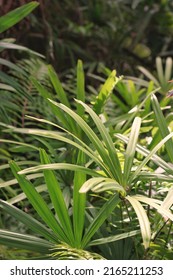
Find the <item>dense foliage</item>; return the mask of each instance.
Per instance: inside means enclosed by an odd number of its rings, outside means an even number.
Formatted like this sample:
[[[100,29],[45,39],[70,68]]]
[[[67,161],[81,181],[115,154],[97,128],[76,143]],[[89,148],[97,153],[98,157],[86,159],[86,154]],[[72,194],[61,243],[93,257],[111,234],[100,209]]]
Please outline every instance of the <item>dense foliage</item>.
[[[0,31],[2,35],[0,45],[2,56],[0,60],[0,93],[1,97],[0,114],[0,259],[156,259],[173,259],[172,220],[173,184],[173,122],[171,93],[172,84],[168,81],[173,77],[173,62],[171,56],[173,24],[170,1],[160,1],[156,4],[152,1],[75,1],[75,5],[68,1],[52,1],[48,10],[46,1],[24,1],[16,7],[15,1],[9,1],[9,6],[3,4],[4,12],[0,19]],[[10,37],[15,33],[15,39]]]

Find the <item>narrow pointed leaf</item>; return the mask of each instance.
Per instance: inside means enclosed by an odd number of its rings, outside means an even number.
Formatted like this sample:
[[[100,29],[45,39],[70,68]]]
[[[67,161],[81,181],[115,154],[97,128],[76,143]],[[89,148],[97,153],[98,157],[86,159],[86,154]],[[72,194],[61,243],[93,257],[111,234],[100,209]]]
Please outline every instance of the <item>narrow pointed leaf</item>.
[[[47,225],[47,226],[51,228],[53,232],[55,232],[57,236],[60,240],[64,240],[64,241],[68,242],[68,240],[65,234],[55,218],[51,211],[48,207],[46,203],[41,196],[36,190],[30,181],[29,181],[22,175],[18,175],[18,173],[20,170],[20,169],[15,162],[10,162],[10,167],[19,184],[21,188],[25,193],[30,202],[39,215]]]
[[[134,157],[136,150],[136,146],[139,135],[140,127],[141,123],[141,119],[138,117],[136,117],[132,125],[131,133],[130,134],[128,144],[125,153],[124,170],[124,185],[126,188],[128,181],[129,177],[133,163]]]
[[[70,126],[68,122],[68,121],[65,116],[62,112],[58,107],[53,106],[53,104],[48,101],[48,99],[52,99],[52,94],[45,89],[45,87],[44,87],[34,78],[32,78],[32,82],[38,91],[43,97],[47,102],[49,106],[50,106],[52,111],[54,114],[63,125],[68,129],[70,128]]]
[[[60,129],[66,133],[70,136],[72,136],[75,141],[72,140],[64,134],[64,137],[62,133],[58,133],[54,131],[48,131],[48,132],[44,130],[26,129],[17,129],[13,128],[14,131],[26,133],[31,134],[48,137],[51,138],[56,139],[65,143],[67,143],[75,147],[86,154],[87,155],[97,163],[100,167],[102,169],[106,172],[104,173],[108,173],[107,167],[95,151],[93,150],[84,142],[78,137],[69,131],[64,128],[49,121],[42,119],[35,118],[30,116],[27,116],[30,118],[36,120],[40,122],[46,123],[56,127],[56,128]]]
[[[161,134],[162,138],[166,137],[170,132],[167,126],[167,124],[164,116],[160,107],[160,105],[155,95],[153,94],[151,98],[151,100],[153,108],[155,115],[156,121],[159,128],[159,130]],[[172,139],[170,139],[165,143],[165,147],[167,151],[167,153],[172,163],[173,163],[173,143]]]
[[[170,209],[170,208],[173,204],[173,187],[171,187],[168,192],[166,197],[161,205],[162,207],[166,209]]]
[[[165,80],[166,82],[170,80],[171,78],[173,63],[173,61],[171,57],[167,57],[166,61],[165,70]]]
[[[77,67],[77,99],[82,101],[85,102],[85,81],[84,74],[83,65],[81,60],[78,60]],[[82,117],[84,114],[84,108],[79,104],[77,104],[77,111],[78,115]]]
[[[101,89],[93,106],[93,109],[96,113],[98,115],[102,112],[105,104],[110,96],[111,93],[115,86],[121,78],[117,78],[116,76],[116,72],[117,71],[113,70],[105,82]]]
[[[162,205],[162,201],[157,200],[143,196],[138,196],[140,195],[134,197],[139,200],[140,201],[141,201],[150,205],[154,208],[158,210],[157,211],[162,215],[165,216],[171,220],[172,222],[173,220],[173,215],[167,208],[166,210],[163,203]]]
[[[41,236],[45,237],[45,238],[54,242],[59,242],[59,241],[52,232],[38,221],[31,216],[16,207],[12,205],[7,202],[0,199],[0,207],[10,215],[17,219],[19,221],[26,225],[28,228],[37,233]]]
[[[136,197],[132,196],[126,196],[126,198],[130,203],[134,209],[138,218],[141,231],[143,242],[143,244],[146,250],[149,246],[151,237],[151,233],[150,224],[146,213],[140,202],[138,201]]]
[[[162,61],[160,57],[157,57],[156,60],[156,67],[158,75],[158,78],[161,84],[164,85],[165,81],[163,69]]]
[[[151,160],[158,166],[162,168],[170,174],[173,175],[173,173],[172,166],[161,158],[156,154],[152,154]],[[143,155],[143,156],[147,157],[150,153],[152,151],[150,151],[144,147],[139,144],[137,144],[136,147],[136,151]],[[119,140],[120,139],[126,143],[128,143],[128,137],[125,136],[120,134],[115,134],[115,138],[116,136]]]
[[[85,193],[81,193],[79,192],[80,188],[82,185],[86,180],[86,174],[81,172],[75,171],[74,178],[73,200],[73,222],[75,241],[75,245],[76,247],[80,247],[81,243],[81,241],[84,229],[85,215],[86,198],[86,194]],[[85,155],[81,152],[78,153],[77,164],[84,165],[86,160],[85,157]]]
[[[123,187],[118,184],[115,180],[108,178],[103,177],[99,177],[97,178],[92,178],[86,181],[82,186],[80,190],[80,193],[85,193],[91,190],[94,192],[102,192],[108,190],[116,191],[120,193],[121,193],[122,196],[125,196],[126,194],[126,193]]]
[[[39,4],[38,2],[34,1],[31,2],[22,6],[11,11],[5,15],[0,17],[0,33],[3,32],[13,26],[20,21],[35,9]]]
[[[110,199],[105,203],[99,211],[95,218],[94,218],[86,231],[82,241],[82,246],[83,248],[87,246],[91,239],[104,222],[105,221],[120,202],[122,200],[119,198],[119,194],[113,194]]]
[[[132,176],[131,175],[130,182],[131,182],[136,178],[142,169],[148,162],[148,161],[152,159],[152,156],[156,154],[156,153],[163,145],[163,144],[171,138],[173,137],[173,133],[171,133],[168,135],[154,147],[154,148],[146,157],[142,162],[137,168]]]
[[[138,235],[140,232],[139,230],[135,230],[130,232],[129,232],[115,235],[111,236],[98,239],[92,241],[87,245],[89,246],[93,246],[98,245],[105,244],[113,242],[124,239],[130,237]]]
[[[106,164],[104,165],[110,166],[110,160],[107,152],[101,141],[88,124],[78,115],[72,110],[69,108],[63,105],[64,104],[59,104],[51,100],[49,101],[52,102],[56,106],[60,108],[72,117],[75,121],[81,128],[82,129],[93,144],[97,150],[99,154],[102,159],[102,161]]]
[[[78,100],[77,102],[81,104],[89,114],[95,123],[99,131],[107,149],[107,151],[109,155],[109,167],[116,180],[121,184],[122,182],[122,172],[119,159],[113,142],[111,137],[109,133],[106,128],[97,115],[89,106],[82,102]]]
[[[62,227],[68,238],[73,245],[74,239],[73,234],[72,227],[69,215],[63,196],[60,186],[54,173],[52,170],[44,170],[43,172],[51,200],[53,204],[54,208],[59,220]],[[50,162],[50,160],[48,156],[45,151],[46,150],[40,149],[40,153],[41,163],[44,164],[49,164]]]
[[[48,170],[67,170],[83,172],[84,173],[92,176],[96,176],[96,177],[100,175],[100,174],[93,170],[83,166],[73,164],[63,163],[52,163],[50,164],[46,164],[33,167],[27,168],[18,172],[18,174],[26,174],[36,172],[39,170],[39,171]]]
[[[51,243],[40,238],[29,235],[12,232],[5,230],[1,230],[0,228],[0,244],[10,247],[20,248],[26,250],[43,253],[44,254],[49,254],[51,249],[53,245],[53,243]]]
[[[67,106],[68,107],[70,107],[70,104],[67,98],[67,95],[66,95],[59,79],[55,71],[51,65],[48,66],[48,71],[50,79],[53,85],[59,99],[61,103]]]

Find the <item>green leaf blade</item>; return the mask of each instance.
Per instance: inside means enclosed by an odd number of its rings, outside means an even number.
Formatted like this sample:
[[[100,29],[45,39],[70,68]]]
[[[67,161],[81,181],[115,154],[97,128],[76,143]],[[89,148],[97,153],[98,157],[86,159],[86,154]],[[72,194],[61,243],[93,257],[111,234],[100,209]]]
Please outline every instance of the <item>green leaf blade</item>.
[[[73,200],[73,222],[75,241],[75,246],[80,249],[82,237],[84,229],[85,215],[86,198],[86,194],[85,193],[81,193],[79,192],[80,188],[82,185],[86,180],[86,174],[81,172],[75,171],[74,177],[74,181]],[[84,165],[86,160],[85,157],[85,155],[81,152],[78,153],[77,164]]]
[[[31,2],[20,7],[14,10],[13,10],[5,15],[1,17],[0,18],[0,33],[1,33],[13,26],[20,21],[35,9],[39,4],[38,2],[34,1]]]
[[[26,250],[37,252],[44,254],[49,254],[54,244],[50,242],[44,240],[40,238],[29,235],[12,232],[5,230],[1,230],[0,228],[0,244],[10,247],[14,247],[19,248]]]
[[[112,212],[119,203],[122,200],[119,198],[119,194],[113,194],[110,199],[105,203],[99,211],[98,213],[91,223],[86,232],[82,241],[82,246],[83,248],[87,246],[90,241],[90,240],[92,237],[103,223],[106,219]]]
[[[159,130],[163,139],[165,137],[170,133],[165,119],[161,109],[160,106],[160,105],[155,95],[153,94],[151,98],[151,101],[155,115],[156,121],[159,128]],[[167,153],[172,163],[173,163],[173,143],[172,139],[170,139],[165,143],[165,147],[167,151]]]
[[[149,246],[151,237],[151,233],[150,224],[148,218],[144,209],[140,203],[135,196],[126,196],[126,198],[130,203],[134,209],[138,218],[140,227],[143,240],[143,244],[146,250]]]
[[[43,172],[51,200],[53,204],[55,211],[59,219],[61,225],[63,229],[71,243],[72,245],[74,242],[74,238],[72,229],[72,225],[70,220],[69,215],[63,196],[60,186],[53,171],[51,170],[44,170]],[[44,164],[48,164],[50,163],[50,159],[45,151],[46,150],[40,149],[40,154],[41,162],[44,166]]]
[[[129,177],[133,163],[134,157],[136,150],[136,146],[139,134],[141,123],[141,119],[138,117],[136,117],[133,122],[131,131],[128,143],[125,154],[124,169],[124,186],[127,187]]]
[[[18,174],[18,173],[20,170],[20,169],[15,162],[10,162],[10,167],[20,186],[26,195],[32,205],[39,215],[47,225],[47,226],[51,228],[54,233],[55,231],[55,233],[59,239],[68,242],[68,240],[65,234],[55,218],[45,202],[42,198],[40,194],[37,192],[33,186],[30,181],[28,181],[25,177]]]
[[[27,214],[21,210],[7,202],[2,200],[0,200],[0,208],[1,208],[9,214],[14,217],[19,221],[26,225],[29,228],[33,231],[37,233],[40,233],[38,234],[45,237],[45,238],[54,242],[58,242],[58,240],[50,231],[50,230],[43,225],[38,221],[32,217],[33,216]]]
[[[77,67],[77,99],[82,101],[85,102],[85,79],[84,74],[83,65],[81,60],[78,60]],[[84,108],[79,104],[77,104],[77,111],[78,115],[82,117],[84,114]]]

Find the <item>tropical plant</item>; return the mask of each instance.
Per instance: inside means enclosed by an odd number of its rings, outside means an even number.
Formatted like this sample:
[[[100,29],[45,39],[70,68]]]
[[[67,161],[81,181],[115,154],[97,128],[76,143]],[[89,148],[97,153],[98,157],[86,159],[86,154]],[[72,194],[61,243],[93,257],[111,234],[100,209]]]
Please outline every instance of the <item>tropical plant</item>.
[[[76,258],[87,256],[91,258],[101,258],[92,253],[92,247],[111,242],[139,234],[138,228],[140,227],[144,247],[147,253],[152,237],[150,218],[142,204],[147,204],[157,210],[159,214],[173,220],[173,215],[169,209],[172,203],[169,190],[164,200],[148,197],[141,187],[144,182],[172,182],[173,178],[172,168],[168,163],[156,155],[157,151],[172,138],[173,133],[164,133],[163,138],[151,151],[137,143],[139,137],[142,119],[138,116],[139,110],[135,112],[133,116],[131,129],[126,130],[126,135],[109,132],[109,127],[106,128],[99,116],[104,112],[104,107],[114,87],[121,78],[117,78],[115,70],[111,73],[91,107],[85,103],[84,75],[81,61],[78,61],[77,74],[76,111],[72,108],[57,76],[52,67],[48,67],[50,78],[61,103],[52,100],[46,89],[39,83],[33,80],[34,84],[50,105],[52,112],[58,117],[58,123],[30,116],[30,119],[53,126],[56,130],[48,130],[29,128],[16,128],[8,125],[4,126],[14,132],[50,139],[54,139],[58,142],[62,142],[64,148],[70,156],[70,161],[65,157],[63,162],[56,163],[42,148],[40,152],[40,165],[21,170],[19,166],[14,161],[10,162],[10,167],[16,180],[2,183],[1,187],[18,183],[24,193],[12,200],[16,202],[27,197],[38,215],[36,220],[24,213],[20,215],[16,214],[20,211],[6,202],[1,201],[1,207],[47,240],[41,243],[35,250],[46,250],[47,254],[53,249],[53,257]],[[102,227],[112,214],[117,217],[117,208],[126,206],[126,212],[129,221],[124,229],[119,230],[113,235],[102,237],[101,233]],[[11,245],[10,240],[13,236],[13,246],[25,246],[30,238],[30,248],[34,249],[35,236],[30,235],[22,236],[22,244],[20,243],[18,234],[8,232],[5,238],[6,231],[1,231],[1,244]],[[55,172],[55,170],[65,170],[66,175],[74,173],[71,177],[72,193],[68,188],[68,203],[64,200],[63,182]],[[37,185],[36,189],[29,179],[38,178],[43,175],[46,185],[43,189]],[[158,166],[165,170],[165,174],[160,174],[146,166],[149,161],[153,161]],[[96,194],[98,206],[98,210],[91,199],[93,210],[89,208],[87,192]],[[133,208],[140,224],[134,223],[132,230],[129,224],[134,215]],[[33,225],[41,219],[45,222],[46,228],[39,228]],[[120,151],[120,141],[124,142],[127,146],[124,151]],[[152,218],[152,227],[156,233],[159,229]],[[135,157],[136,153],[141,154],[144,158],[138,162]],[[47,189],[49,194],[44,200],[41,193]],[[61,154],[61,150],[48,149],[54,154]],[[91,254],[80,251],[85,249],[91,250]],[[31,218],[33,223],[29,223],[26,217]],[[100,205],[99,200],[100,194],[103,200]],[[124,223],[124,219],[119,217],[120,223]],[[146,100],[153,95],[152,91]],[[132,211],[133,215],[128,214]],[[70,250],[71,254],[67,254]],[[140,242],[138,237],[137,242]]]

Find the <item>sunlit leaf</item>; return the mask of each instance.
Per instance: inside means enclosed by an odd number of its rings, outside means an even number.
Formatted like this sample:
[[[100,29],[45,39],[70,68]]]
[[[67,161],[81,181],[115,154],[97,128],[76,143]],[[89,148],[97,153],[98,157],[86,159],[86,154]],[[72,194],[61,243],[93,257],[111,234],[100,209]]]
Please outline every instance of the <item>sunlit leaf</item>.
[[[149,221],[146,212],[139,201],[138,201],[137,197],[133,196],[126,196],[126,198],[131,204],[135,211],[138,218],[140,227],[143,240],[143,244],[146,250],[149,247],[151,236],[150,222]]]

